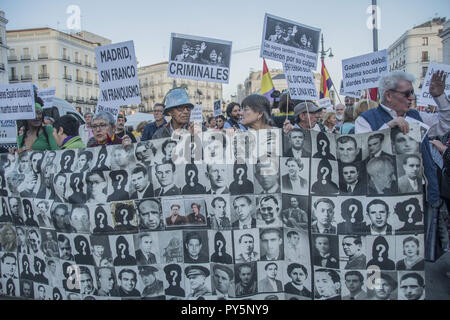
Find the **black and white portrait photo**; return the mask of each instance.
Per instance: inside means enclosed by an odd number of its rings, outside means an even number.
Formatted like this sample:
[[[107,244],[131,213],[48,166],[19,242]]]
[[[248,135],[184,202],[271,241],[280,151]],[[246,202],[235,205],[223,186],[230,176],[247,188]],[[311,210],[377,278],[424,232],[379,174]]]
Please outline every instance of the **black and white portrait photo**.
[[[57,235],[56,231],[49,229],[41,229],[41,237],[42,241],[41,246],[42,251],[46,257],[53,258],[59,258],[59,250],[57,240]]]
[[[14,279],[18,279],[18,264],[17,266],[18,261],[16,253],[8,252],[4,252],[0,255],[1,267],[1,271],[2,279],[10,279],[8,278]]]
[[[398,187],[399,193],[418,193],[422,192],[422,178],[423,174],[422,169],[422,160],[420,156],[416,154],[408,154],[404,155],[399,155],[396,157],[397,163]]]
[[[54,202],[51,211],[53,226],[54,229],[58,232],[64,232],[69,233],[74,231],[73,227],[71,225],[70,219],[70,215],[72,207],[72,205],[68,204]]]
[[[362,148],[362,153],[365,164],[372,158],[382,156],[392,156],[392,146],[389,142],[390,140],[389,131],[385,130],[374,133],[370,133],[365,136],[362,136],[363,146],[367,146],[367,148]]]
[[[212,295],[211,286],[211,279],[210,264],[197,264],[195,265],[186,265],[184,272],[186,277],[185,283],[186,285],[186,293],[188,299],[194,299],[199,297],[210,296]]]
[[[230,297],[235,297],[234,275],[233,266],[220,264],[211,264],[212,266],[211,270],[212,274],[212,295],[216,295],[218,299],[222,299],[226,300]]]
[[[284,256],[286,261],[291,262],[300,262],[305,264],[310,261],[310,254],[309,241],[308,234],[306,230],[300,230],[284,228]]]
[[[337,159],[340,164],[345,164],[357,162],[362,161],[362,157],[361,144],[360,137],[355,135],[340,135],[336,140],[336,153]]]
[[[285,280],[284,289],[285,293],[301,296],[307,298],[312,299],[311,286],[311,271],[309,267],[309,273],[307,268],[303,264],[294,262],[287,264],[286,273],[283,280]]]
[[[80,205],[72,205],[72,209],[70,213],[70,222],[73,229],[73,232],[80,233],[84,233],[88,234],[90,231],[90,211],[88,206],[83,204],[78,204]]]
[[[187,225],[202,226],[206,227],[207,223],[207,209],[205,200],[202,198],[193,198],[185,201],[184,202],[186,221],[187,219]]]
[[[184,263],[208,263],[209,259],[208,240],[207,231],[196,230],[194,231],[184,231],[183,234],[184,259]]]
[[[399,128],[393,128],[390,135],[391,139],[393,153],[397,155],[406,154],[420,154],[420,140],[421,142],[420,136],[416,135],[411,132],[410,134],[405,134],[401,132]]]
[[[16,252],[17,246],[17,236],[15,227],[11,224],[0,224],[0,251],[12,252]]]
[[[333,235],[318,234],[314,235],[313,234],[312,243],[313,248],[312,252],[313,264],[314,266],[330,268],[337,269],[339,268],[339,250],[338,237]]]
[[[90,171],[93,165],[93,154],[90,150],[86,149],[79,149],[79,151],[75,166],[74,172],[82,173]]]
[[[136,252],[136,260],[138,265],[147,265],[160,263],[159,245],[159,241],[156,233],[152,233],[148,232],[149,233],[140,233],[134,236],[134,241]]]
[[[162,198],[162,206],[164,214],[165,219],[165,223],[168,228],[184,226],[187,224],[187,219],[185,215],[185,211],[183,198]]]
[[[395,270],[395,263],[393,259],[395,259],[395,236],[367,236],[367,261],[367,268],[371,268],[371,266],[376,266],[383,270]]]
[[[169,264],[164,266],[163,270],[165,274],[164,285],[164,292],[166,296],[186,297],[184,287],[185,289],[185,282],[184,273],[182,269],[179,264]]]
[[[408,300],[410,301],[425,300],[425,272],[409,271],[402,271],[398,273],[398,278],[399,294],[398,296],[399,300]]]
[[[72,173],[74,164],[76,158],[76,154],[74,150],[66,150],[61,153],[58,153],[57,160],[59,156],[58,169],[57,173],[58,172],[65,173]]]
[[[231,169],[229,165],[223,164],[206,164],[206,170],[205,174],[208,179],[208,187],[206,193],[209,194],[228,194],[230,193],[228,188],[230,175],[229,170]]]
[[[337,230],[335,216],[335,211],[337,211],[336,204],[337,198],[323,197],[312,197],[312,218],[311,229],[312,233],[331,234],[336,234]]]
[[[116,267],[115,270],[117,277],[118,288],[119,294],[122,298],[135,297],[140,297],[141,293],[136,289],[138,278],[138,268],[132,265],[128,265],[123,267]]]
[[[213,196],[207,196],[206,200],[207,210],[208,214],[207,221],[209,227],[215,230],[230,230],[232,226],[231,223],[230,207],[231,203],[229,195],[221,195]]]
[[[233,171],[233,179],[229,187],[230,193],[231,195],[246,194],[250,194],[254,193],[254,188],[253,177],[254,179],[253,170],[253,166],[248,166],[245,163],[241,164],[235,162],[232,169]]]
[[[86,203],[87,198],[85,178],[83,173],[74,173],[69,176],[68,194],[67,192],[68,197],[68,199],[67,197],[68,202],[75,204],[82,204]]]
[[[283,278],[283,274],[281,266],[283,264],[280,262],[271,261],[269,262],[258,262],[258,293],[273,292],[279,292],[283,291],[283,284],[282,282]]]
[[[271,194],[269,195],[262,195],[257,197],[256,201],[258,205],[256,210],[257,224],[258,227],[281,227],[282,225],[281,213],[282,205],[280,194]]]
[[[233,264],[233,247],[231,231],[217,231],[209,230],[208,233],[210,261],[216,263],[229,264]]]
[[[74,257],[73,253],[74,253],[72,244],[72,240],[73,236],[70,234],[64,233],[58,233],[57,236],[57,241],[59,249],[59,255],[60,259],[74,262]]]
[[[390,222],[392,214],[392,210],[391,209],[386,201],[379,199],[374,199],[369,201],[366,207],[365,214],[366,212],[366,219],[367,225],[364,227],[363,232],[364,234],[379,235],[393,235],[393,228]]]
[[[354,270],[356,269],[361,270],[365,270],[367,261],[366,256],[366,248],[365,237],[358,235],[346,235],[344,236],[339,236],[340,248],[340,254],[339,252],[341,269]]]
[[[336,139],[335,135],[322,132],[309,131],[311,135],[312,151],[312,158],[317,158],[331,160],[336,160],[336,143],[335,139]]]
[[[423,225],[424,218],[424,214],[421,203],[421,197],[414,197],[403,201],[397,202],[394,208],[394,211],[400,222],[403,223],[403,226],[395,230],[395,234],[420,233],[424,233],[424,223]]]
[[[265,17],[264,30],[265,32],[263,38],[264,40],[285,46],[296,49],[300,49],[312,53],[317,53],[319,49],[319,41],[320,29],[318,29],[285,19],[268,14]]]
[[[207,131],[203,133],[202,138],[203,155],[203,159],[206,164],[223,164],[227,163],[228,156],[227,141],[227,135],[220,131]]]
[[[134,152],[135,158],[137,162],[137,164],[147,168],[150,166],[155,164],[154,160],[156,153],[157,150],[152,141],[148,140],[146,141],[142,141],[137,143]],[[130,161],[134,161],[131,158]]]
[[[139,231],[141,232],[145,231],[162,230],[165,228],[162,211],[162,206],[160,201],[156,198],[147,198],[149,199],[137,200],[135,202],[135,207],[138,213],[139,221]]]
[[[279,158],[262,157],[258,159],[258,163],[254,165],[254,169],[255,179],[254,178],[255,186],[255,194],[281,193],[280,179],[279,162]]]
[[[96,285],[97,289],[98,287],[97,295],[101,297],[118,297],[119,293],[115,269],[111,267],[100,267],[96,268],[95,267]]]
[[[361,234],[366,233],[366,227],[364,209],[363,205],[361,201],[355,198],[340,197],[340,207],[341,217],[337,216],[337,232],[339,234]]]
[[[342,300],[366,300],[368,299],[366,287],[365,271],[352,270],[347,272],[343,273],[343,277],[342,294]]]
[[[332,269],[319,267],[319,268],[316,267],[314,271],[314,281],[315,295],[315,299],[324,300],[341,300],[341,276],[339,271]]]
[[[113,267],[111,249],[108,236],[91,236],[90,238],[91,250],[94,266],[99,267]]]
[[[139,165],[131,169],[130,176],[129,195],[129,199],[140,199],[153,197],[154,194],[153,185],[151,182],[151,167],[146,167]]]
[[[108,182],[107,173],[100,170],[89,171],[86,175],[87,191],[88,198],[87,201],[88,204],[95,204],[99,203],[103,204],[107,203],[107,192]]]
[[[245,229],[256,228],[256,198],[252,195],[241,195],[239,196],[231,197],[231,209],[232,229]]]
[[[247,263],[235,264],[235,284],[236,282],[235,291],[236,297],[240,297],[254,295],[257,293],[257,279],[258,271],[256,262],[251,262]]]
[[[282,260],[284,259],[284,253],[283,232],[282,228],[260,228],[259,233],[261,253],[261,261]]]
[[[199,165],[191,163],[185,165],[184,170],[184,185],[182,188],[181,192],[183,195],[202,194],[206,194],[206,187],[208,179],[205,173],[205,165],[199,164]],[[180,167],[181,170],[181,166]]]
[[[398,193],[398,185],[396,171],[396,165],[394,161],[393,163],[392,157],[386,156],[381,156],[370,159],[366,167],[368,178],[368,195],[392,195]]]
[[[89,243],[89,239],[87,235],[77,235],[73,238],[75,253],[74,258],[76,263],[78,264],[85,265],[94,265],[94,262],[93,257],[91,251],[91,244]]]
[[[231,139],[231,152],[232,158],[234,163],[252,165],[256,163],[257,159],[257,137],[256,133],[249,131],[236,131],[236,132]]]
[[[301,195],[309,195],[309,158],[298,158],[290,157],[288,158],[280,158],[281,185],[281,189],[283,193],[287,193]]]
[[[289,134],[284,135],[283,153],[283,157],[302,158],[311,158],[311,137],[309,131],[300,129],[299,128],[295,128],[287,133]]]
[[[90,170],[99,171],[107,171],[111,169],[110,164],[111,160],[111,156],[108,152],[109,150],[106,146],[102,146],[94,149],[94,155],[93,159],[95,160],[93,166]]]
[[[161,298],[162,295],[164,295],[164,285],[162,279],[164,278],[162,270],[160,270],[158,265],[148,265],[144,266],[138,266],[138,281],[137,286],[139,291],[141,291],[141,297],[146,300],[148,299],[151,300]]]
[[[155,189],[154,195],[157,197],[168,196],[180,195],[181,193],[180,183],[178,181],[179,176],[174,163],[170,161],[169,162],[157,163],[154,167],[154,176],[153,185]]]
[[[129,199],[129,193],[127,189],[128,188],[129,174],[126,170],[118,170],[116,171],[109,171],[109,190],[107,200],[108,202],[117,201],[123,201]]]
[[[424,252],[423,244],[424,236],[422,235],[406,235],[396,237],[396,270],[403,271],[409,270],[418,271],[422,271],[425,269]]]
[[[110,147],[109,149],[111,153],[111,170],[126,170],[129,168],[133,165],[134,165],[135,159],[133,154],[134,152],[134,145],[132,144],[125,149],[122,145],[118,145]]]
[[[160,248],[160,252],[162,259],[162,263],[168,264],[171,263],[183,263],[184,259],[183,238],[182,231],[165,231],[159,240]]]

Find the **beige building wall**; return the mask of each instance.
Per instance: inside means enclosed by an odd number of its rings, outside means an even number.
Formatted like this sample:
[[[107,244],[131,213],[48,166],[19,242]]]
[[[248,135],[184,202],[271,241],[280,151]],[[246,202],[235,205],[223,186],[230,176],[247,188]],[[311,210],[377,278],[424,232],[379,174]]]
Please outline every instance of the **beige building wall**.
[[[168,72],[168,61],[138,68],[138,74],[140,86],[142,101],[141,105],[139,107],[139,112],[152,112],[154,104],[158,102],[162,103],[165,96],[168,91],[175,87],[185,86],[189,95],[190,100],[194,105],[201,104],[203,107],[204,114],[209,114],[213,112],[213,106],[214,100],[218,99],[222,100],[222,84],[219,83],[191,80],[170,78],[167,76]],[[197,89],[202,93],[198,94]]]
[[[72,35],[49,28],[39,28],[35,29],[13,30],[7,31],[7,38],[9,45],[8,63],[9,83],[26,82],[32,82],[40,89],[51,87],[56,87],[56,96],[66,100],[78,108],[81,112],[94,111],[96,106],[99,92],[98,79],[94,49],[101,44],[110,44],[111,40],[99,37],[95,43],[82,38],[86,34]],[[91,39],[95,39],[94,34],[88,33]]]
[[[0,84],[8,84],[8,63],[7,59],[8,53],[8,49],[6,35],[6,25],[8,21],[5,17],[5,13],[2,11],[0,11]]]
[[[431,20],[413,28],[407,31],[388,48],[389,66],[390,71],[399,70],[412,74],[417,79],[413,86],[417,92],[422,85],[429,63],[432,61],[442,64],[442,40],[438,35],[442,28],[446,18],[435,18]]]
[[[447,20],[445,24],[443,25],[443,29],[439,35],[440,38],[442,38],[443,54],[443,58],[442,60],[444,64],[449,64],[450,66],[450,20]]]

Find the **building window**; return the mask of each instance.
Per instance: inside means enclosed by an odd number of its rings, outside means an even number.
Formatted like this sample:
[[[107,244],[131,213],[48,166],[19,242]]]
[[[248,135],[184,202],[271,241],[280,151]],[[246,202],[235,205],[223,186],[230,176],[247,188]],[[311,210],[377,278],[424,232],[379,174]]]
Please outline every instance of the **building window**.
[[[29,74],[30,76],[30,67],[28,66],[24,66],[24,75],[28,76]]]
[[[428,44],[428,37],[423,37],[423,46],[427,46]]]
[[[426,75],[428,67],[422,67],[422,77],[423,79]]]
[[[422,51],[422,62],[426,62],[429,61],[428,51]]]

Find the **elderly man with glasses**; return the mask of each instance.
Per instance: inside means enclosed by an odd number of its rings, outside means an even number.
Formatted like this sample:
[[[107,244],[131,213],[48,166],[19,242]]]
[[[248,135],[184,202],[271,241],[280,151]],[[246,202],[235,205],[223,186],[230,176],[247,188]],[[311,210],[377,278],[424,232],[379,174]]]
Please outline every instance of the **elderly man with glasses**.
[[[381,99],[380,105],[376,108],[366,111],[357,118],[355,124],[355,133],[365,133],[385,129],[398,127],[404,135],[409,133],[409,122],[422,122],[431,127],[448,127],[448,114],[450,110],[450,104],[440,104],[440,109],[438,114],[431,114],[424,112],[419,112],[411,108],[412,103],[415,99],[414,90],[412,84],[415,80],[413,76],[407,73],[400,71],[395,71],[387,74],[382,77],[379,82],[379,91]],[[421,151],[425,175],[428,182],[426,189],[425,216],[426,246],[425,255],[427,260],[434,260],[436,256],[434,248],[434,244],[436,237],[437,227],[435,223],[432,227],[431,223],[438,215],[438,209],[440,202],[436,167],[433,161],[428,137],[423,138]],[[430,87],[430,94],[437,99],[444,93],[445,81],[445,76],[442,72],[438,72],[433,75]]]

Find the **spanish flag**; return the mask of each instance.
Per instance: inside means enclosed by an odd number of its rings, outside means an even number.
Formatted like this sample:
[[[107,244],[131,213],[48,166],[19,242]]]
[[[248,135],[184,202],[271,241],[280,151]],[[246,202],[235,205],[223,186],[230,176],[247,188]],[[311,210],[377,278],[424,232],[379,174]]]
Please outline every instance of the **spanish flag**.
[[[325,60],[321,59],[322,64],[321,73],[320,93],[320,99],[322,99],[328,97],[329,97],[329,91],[333,84],[328,72],[325,66],[324,61]]]
[[[266,64],[265,59],[263,59],[263,71],[261,85],[260,93],[265,96],[271,101],[274,99],[270,96],[275,89],[273,84],[272,79]]]

